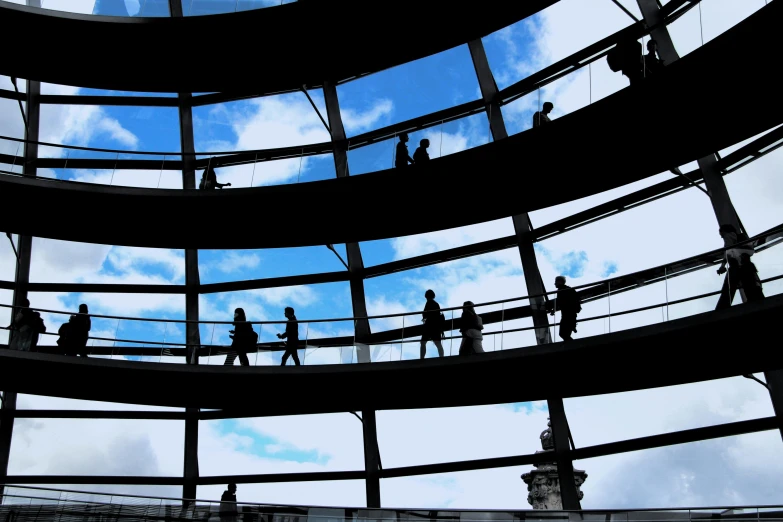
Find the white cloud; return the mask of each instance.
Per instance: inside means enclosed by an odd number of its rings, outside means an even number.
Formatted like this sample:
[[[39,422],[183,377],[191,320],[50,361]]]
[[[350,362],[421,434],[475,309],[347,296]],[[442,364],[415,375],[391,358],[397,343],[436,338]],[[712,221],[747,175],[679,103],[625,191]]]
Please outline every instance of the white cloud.
[[[250,268],[255,268],[259,266],[261,259],[256,253],[246,254],[233,251],[227,251],[216,265],[219,270],[225,273],[231,273]]]
[[[351,133],[356,133],[373,128],[378,122],[378,121],[391,115],[395,104],[389,99],[381,99],[375,101],[373,106],[364,112],[357,111],[353,109],[341,109],[341,116],[346,132]]]

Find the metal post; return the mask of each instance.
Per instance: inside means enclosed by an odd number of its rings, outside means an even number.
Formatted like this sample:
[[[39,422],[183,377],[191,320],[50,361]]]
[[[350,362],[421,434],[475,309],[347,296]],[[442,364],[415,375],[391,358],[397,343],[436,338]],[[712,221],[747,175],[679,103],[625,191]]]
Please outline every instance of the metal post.
[[[37,81],[27,81],[26,116],[27,124],[25,136],[23,174],[27,176],[37,176],[36,162],[38,155],[38,143],[30,143],[39,141],[40,121],[40,102],[41,84]],[[3,485],[6,481],[11,448],[17,397],[16,391],[3,390],[2,406],[0,410],[0,496],[4,491]],[[13,306],[20,306],[23,300],[27,298],[27,286],[29,282],[32,244],[32,236],[19,235],[18,240],[18,251],[15,278],[15,285],[12,300]],[[26,5],[36,7],[41,7],[41,0],[27,0]],[[10,313],[12,322],[17,309],[13,308]],[[9,345],[13,334],[12,330],[9,334]]]
[[[185,433],[185,440],[183,474],[184,475],[183,494],[183,508],[186,509],[189,504],[189,500],[197,499],[197,483],[199,475],[198,456],[198,408],[186,408]]]
[[[193,128],[192,107],[192,93],[178,93],[178,101],[182,163],[182,189],[196,189],[195,163],[196,161]],[[198,409],[188,407],[185,425],[185,444],[183,462],[184,483],[182,495],[183,499],[196,499],[198,474]],[[186,306],[186,320],[199,321],[199,294],[200,282],[197,249],[185,249]],[[188,322],[186,326],[187,364],[198,364],[198,350],[201,344],[199,326],[198,322]],[[176,18],[183,17],[182,4],[180,0],[169,0],[170,17]]]
[[[380,489],[380,460],[377,440],[376,417],[374,410],[362,410],[362,417],[364,448],[365,471],[366,475],[366,495],[368,508],[381,508]]]
[[[532,224],[527,213],[512,216],[525,278],[527,293],[536,297],[530,298],[530,302],[537,341],[538,344],[546,344],[551,342],[545,299],[543,295],[545,290],[535,255],[533,245]],[[508,136],[501,110],[497,98],[498,89],[487,60],[486,54],[481,40],[477,39],[468,43],[469,48],[485,105],[494,141],[504,139]]]
[[[359,318],[354,321],[355,335],[354,337],[358,363],[371,363],[370,348],[367,344],[371,331],[368,318],[363,281],[364,266],[359,243],[346,243],[348,269],[350,273],[350,285],[353,316]],[[375,416],[375,410],[366,410],[362,412],[366,483],[366,500],[368,508],[380,508],[380,481],[379,469],[380,458],[378,450]],[[349,173],[347,156],[348,144],[340,112],[339,102],[335,83],[331,81],[324,81],[323,90],[329,128],[333,145],[333,154],[337,177],[347,177]]]
[[[532,296],[530,302],[537,343],[546,344],[551,342],[546,306],[544,285],[537,262],[533,245],[532,224],[527,213],[512,216],[528,294]],[[548,403],[556,449],[559,479],[564,510],[580,509],[579,500],[573,473],[573,466],[567,454],[568,448],[568,425],[561,399],[550,399]],[[498,89],[487,60],[482,41],[478,39],[468,43],[494,140],[506,139],[508,135],[497,98]]]
[[[572,460],[567,456],[570,450],[569,446],[570,434],[562,399],[547,399],[555,448],[556,461],[561,493],[562,504],[564,510],[582,510],[575,482]]]
[[[354,321],[357,358],[359,363],[371,363],[370,349],[367,344],[371,331],[367,314],[366,302],[363,281],[364,266],[360,247],[358,243],[346,243],[348,269],[350,273],[350,284],[353,316],[361,318]],[[347,154],[348,150],[348,144],[340,112],[339,100],[337,95],[336,86],[333,81],[324,81],[323,90],[329,128],[333,145],[333,154],[337,177],[347,177],[349,174]]]

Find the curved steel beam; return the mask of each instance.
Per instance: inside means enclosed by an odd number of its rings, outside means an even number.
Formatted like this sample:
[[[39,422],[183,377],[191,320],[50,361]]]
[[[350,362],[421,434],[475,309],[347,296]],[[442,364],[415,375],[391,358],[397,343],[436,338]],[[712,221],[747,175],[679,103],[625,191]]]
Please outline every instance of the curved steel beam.
[[[12,201],[47,201],[53,213],[80,205],[107,219],[119,215],[134,217],[117,221],[112,230],[86,229],[48,218],[41,213],[22,215],[11,205],[0,207],[0,218],[9,232],[86,242],[172,248],[256,248],[332,244],[387,238],[466,225],[551,206],[611,189],[661,172],[760,133],[783,121],[783,102],[775,88],[775,68],[769,68],[760,49],[768,51],[783,47],[775,35],[775,22],[783,12],[783,4],[774,2],[639,86],[626,89],[556,121],[551,126],[435,160],[428,165],[295,185],[230,190],[222,193],[107,187],[7,177],[0,179],[0,188]],[[445,206],[424,220],[418,214],[397,214],[385,211],[370,213],[360,223],[354,219],[353,203],[358,195],[373,196],[374,209],[393,209],[415,189],[417,193],[437,194],[443,201],[464,198],[464,186],[474,184],[475,172],[482,172],[481,194],[467,214],[460,205]],[[266,230],[264,234],[224,235],[215,221],[193,228],[174,216],[204,214],[229,215],[248,222],[273,222],[281,211],[275,203],[258,206],[259,200],[270,202],[297,202],[298,218],[305,224],[294,235],[284,228]],[[726,120],[722,113],[714,110],[715,105],[750,97],[765,102],[765,111],[755,111],[736,122]],[[649,134],[658,136],[661,153],[651,157],[639,138]],[[526,173],[525,193],[507,189]],[[637,165],[640,156],[645,158],[644,166],[628,174],[627,165]],[[155,213],[138,213],[138,209],[160,209]]]
[[[0,63],[0,74],[53,83],[105,89],[156,92],[210,92],[259,94],[296,90],[303,86],[320,87],[325,79],[339,81],[413,61],[454,47],[473,39],[482,37],[534,14],[558,0],[530,0],[510,3],[503,0],[486,0],[480,7],[456,9],[450,0],[399,0],[379,17],[377,4],[363,0],[298,1],[272,8],[216,15],[179,18],[126,18],[83,15],[29,8],[3,2],[0,6],[0,18],[5,26],[26,34],[47,34],[52,40],[66,42],[80,54],[64,61],[61,53],[36,52],[34,59],[27,53],[14,53]],[[106,46],[95,42],[133,42],[133,59],[106,59]],[[357,18],[372,22],[356,24]],[[252,61],[254,52],[258,54],[255,65]]]
[[[761,301],[625,331],[562,343],[489,353],[473,358],[458,357],[378,364],[322,366],[230,368],[159,363],[139,363],[0,350],[0,379],[8,388],[23,393],[112,402],[178,407],[219,408],[230,415],[229,403],[238,411],[256,410],[261,416],[356,411],[367,409],[399,409],[461,406],[531,401],[549,396],[566,397],[611,393],[702,381],[783,368],[783,351],[769,350],[765,342],[748,343],[745,332],[759,330],[778,319],[783,311],[783,295]],[[259,379],[271,388],[330,390],[330,394],[293,394],[276,401],[262,401],[257,393]],[[444,382],[460,382],[491,377],[493,387],[456,389],[450,394],[437,393]],[[616,373],[616,364],[631,359],[642,369],[632,374]],[[70,375],[68,387],[52,380],[34,378],[46,374]],[[544,368],[557,367],[561,378],[553,382]],[[357,389],[395,391],[357,394]],[[414,387],[399,386],[400,382],[418,382]],[[742,347],[742,357],[735,354],[737,345]],[[210,388],[202,385],[205,380],[211,383]]]

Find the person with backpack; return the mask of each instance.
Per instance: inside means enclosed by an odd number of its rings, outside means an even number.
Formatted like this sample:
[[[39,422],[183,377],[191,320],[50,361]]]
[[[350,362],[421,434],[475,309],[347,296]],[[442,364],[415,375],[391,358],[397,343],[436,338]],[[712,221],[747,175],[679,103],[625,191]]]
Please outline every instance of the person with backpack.
[[[729,308],[738,289],[742,289],[746,301],[750,302],[764,299],[763,289],[755,264],[750,260],[755,251],[752,244],[747,243],[740,245],[736,244],[748,239],[746,234],[739,235],[734,226],[729,224],[720,225],[719,233],[724,241],[725,254],[717,273],[721,275],[727,272],[726,265],[728,264],[728,273],[724,282],[716,309]]]
[[[289,356],[293,358],[295,365],[300,366],[300,361],[298,355],[299,334],[297,317],[296,319],[294,308],[290,307],[286,307],[284,310],[284,315],[288,320],[286,324],[286,330],[283,334],[278,333],[277,337],[281,339],[286,339],[286,345],[285,352],[282,358],[281,366],[285,366]]]
[[[439,357],[444,357],[444,351],[441,340],[445,321],[445,317],[440,311],[440,306],[435,300],[435,294],[433,290],[429,289],[425,293],[426,303],[422,315],[422,320],[424,323],[424,331],[421,339],[420,354],[420,358],[424,359],[426,355],[426,342],[431,340],[438,350]]]
[[[39,313],[30,309],[30,302],[27,298],[21,300],[21,306],[13,319],[12,324],[8,327],[11,331],[11,339],[9,345],[9,349],[21,351],[35,351],[38,341],[40,333],[44,333],[46,330],[44,322]]]
[[[229,331],[232,342],[232,353],[228,354],[224,365],[233,365],[235,359],[238,355],[241,366],[250,366],[247,352],[256,347],[258,336],[251,324],[247,322],[245,313],[242,308],[237,308],[234,313],[234,329]]]
[[[554,306],[550,312],[553,317],[558,309],[561,311],[561,319],[559,332],[559,336],[565,341],[572,341],[571,335],[576,332],[577,315],[581,310],[580,298],[574,289],[566,285],[566,278],[563,276],[557,276],[555,280],[555,285],[558,290]]]

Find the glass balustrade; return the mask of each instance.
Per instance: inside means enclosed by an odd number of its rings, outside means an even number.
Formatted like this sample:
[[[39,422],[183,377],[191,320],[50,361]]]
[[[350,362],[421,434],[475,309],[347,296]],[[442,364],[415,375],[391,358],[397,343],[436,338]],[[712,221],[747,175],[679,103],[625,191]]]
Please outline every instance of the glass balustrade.
[[[426,340],[423,353],[426,358],[440,357],[440,344],[446,357],[517,349],[560,340],[559,329],[563,318],[556,299],[556,291],[550,291],[544,300],[545,324],[534,324],[527,296],[475,305],[474,310],[483,323],[483,331],[466,327],[470,314],[460,307],[444,307],[436,330],[429,329],[422,321],[422,311],[376,315],[367,318],[299,319],[296,355],[302,365],[352,364],[408,361],[422,358],[422,339]],[[726,275],[715,273],[720,265],[720,254],[705,255],[637,273],[575,287],[580,292],[582,309],[578,316],[576,340],[665,322],[715,310]],[[247,366],[279,366],[286,358],[288,366],[294,364],[292,352],[278,335],[286,331],[286,321],[250,321],[258,342],[232,345],[232,322],[203,321],[198,324],[200,340],[188,341],[187,322],[179,318],[146,319],[91,314],[92,327],[86,346],[69,351],[94,357],[140,362],[167,362],[184,363],[187,354],[195,349],[202,364],[231,366],[240,365],[245,355],[248,359]],[[776,248],[783,240],[783,229],[775,229],[759,239],[754,239],[756,253],[753,258],[765,295],[769,297],[783,293],[783,250]],[[63,355],[56,331],[75,311],[40,310],[51,328],[40,336],[38,351]],[[734,307],[742,303],[743,291],[740,287],[734,298]],[[5,311],[12,307],[8,304],[0,304]]]
[[[561,511],[555,510],[469,510],[373,509],[357,507],[331,507],[279,505],[239,502],[229,504],[211,500],[190,500],[55,489],[38,487],[9,485],[5,487],[0,508],[0,516],[9,521],[26,519],[45,520],[49,518],[83,520],[131,519],[146,520],[184,520],[219,521],[221,512],[231,512],[235,518],[248,522],[348,522],[379,521],[402,522],[601,522],[700,522],[706,520],[725,522],[765,521],[776,522],[783,520],[783,506],[739,506],[661,509]]]

